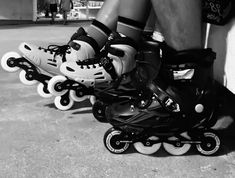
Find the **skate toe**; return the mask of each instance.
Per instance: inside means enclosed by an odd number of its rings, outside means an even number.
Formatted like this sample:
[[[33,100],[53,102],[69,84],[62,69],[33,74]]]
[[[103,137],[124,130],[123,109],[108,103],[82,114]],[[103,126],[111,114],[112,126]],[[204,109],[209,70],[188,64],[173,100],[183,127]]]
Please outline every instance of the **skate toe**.
[[[38,54],[39,54],[38,49],[39,51],[39,47],[35,46],[35,45],[24,42],[23,42],[19,45],[19,49],[20,51],[23,55],[25,57],[29,60],[35,64],[39,66],[40,64],[40,60]]]

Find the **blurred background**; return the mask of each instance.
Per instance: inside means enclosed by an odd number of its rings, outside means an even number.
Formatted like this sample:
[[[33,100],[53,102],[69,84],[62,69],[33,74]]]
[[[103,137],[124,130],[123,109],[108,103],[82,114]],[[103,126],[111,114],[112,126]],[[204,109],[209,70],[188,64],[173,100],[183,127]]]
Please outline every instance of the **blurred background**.
[[[14,0],[8,1],[4,0],[0,0],[0,20],[11,20],[11,21],[15,20],[34,21],[38,21],[45,20],[45,18],[50,18],[49,1],[51,0]],[[95,18],[96,15],[98,11],[101,7],[103,3],[103,0],[87,1],[89,0],[72,0],[74,5],[73,9],[68,13],[68,19],[73,20],[87,20]],[[58,10],[57,19],[58,20],[62,19],[62,14],[59,13],[59,7],[58,5]],[[58,4],[60,3],[60,0],[58,0]]]

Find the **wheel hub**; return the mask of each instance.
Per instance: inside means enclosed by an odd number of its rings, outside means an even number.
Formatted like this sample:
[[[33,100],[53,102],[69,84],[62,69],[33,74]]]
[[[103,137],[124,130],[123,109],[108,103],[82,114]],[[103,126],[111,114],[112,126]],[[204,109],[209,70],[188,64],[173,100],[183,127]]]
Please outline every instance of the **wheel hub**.
[[[33,74],[32,73],[28,73],[26,76],[26,79],[29,80],[33,80]]]
[[[181,143],[180,142],[176,142],[176,147],[181,147]]]
[[[120,141],[116,141],[116,145],[120,145]]]
[[[69,103],[67,99],[63,99],[65,100],[62,100],[62,105],[67,105]]]
[[[59,92],[63,90],[62,89],[61,83],[57,83],[55,86],[55,90]]]
[[[11,67],[15,67],[14,62],[14,58],[10,58],[7,62],[7,64]]]
[[[150,142],[146,142],[146,146],[150,146]]]

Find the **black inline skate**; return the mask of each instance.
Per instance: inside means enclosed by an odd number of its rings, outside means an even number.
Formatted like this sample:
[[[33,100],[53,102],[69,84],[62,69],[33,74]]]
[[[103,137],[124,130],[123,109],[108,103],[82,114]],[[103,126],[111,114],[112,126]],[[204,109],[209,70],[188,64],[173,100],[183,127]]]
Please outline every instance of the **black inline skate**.
[[[96,102],[94,103],[92,111],[94,116],[98,121],[103,122],[107,122],[105,114],[106,107],[114,103],[132,103],[135,107],[143,109],[148,107],[151,104],[153,96],[151,92],[145,87],[147,82],[153,80],[157,76],[159,69],[161,60],[160,59],[160,48],[159,46],[160,42],[154,40],[147,36],[143,36],[141,45],[137,54],[135,58],[136,62],[136,68],[132,71],[128,73],[123,75],[110,83],[106,88],[101,85],[97,85],[94,89],[94,94],[96,98]]]
[[[177,52],[166,45],[161,45],[162,53],[162,61],[159,73],[154,80],[145,82],[146,89],[141,91],[149,92],[150,100],[146,108],[137,107],[133,101],[117,102],[106,106],[105,115],[108,121],[113,127],[108,130],[104,136],[104,146],[112,153],[120,154],[124,152],[133,144],[135,149],[142,154],[152,154],[158,151],[162,144],[165,150],[172,155],[180,155],[184,154],[190,149],[192,145],[196,146],[197,151],[203,155],[213,155],[220,149],[220,139],[216,132],[211,129],[216,122],[214,115],[216,108],[214,85],[212,74],[212,67],[215,57],[215,53],[210,49],[200,49],[180,51]]]

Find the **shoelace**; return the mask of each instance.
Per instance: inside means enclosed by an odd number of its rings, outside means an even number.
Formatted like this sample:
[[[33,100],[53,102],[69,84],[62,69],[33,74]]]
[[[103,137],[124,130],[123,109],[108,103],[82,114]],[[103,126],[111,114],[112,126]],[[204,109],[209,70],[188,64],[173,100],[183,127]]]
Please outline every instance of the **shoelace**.
[[[69,52],[70,46],[68,45],[61,45],[63,46],[55,45],[50,45],[46,48],[41,47],[37,48],[40,50],[44,50],[46,52],[50,52],[50,54],[53,54],[54,52],[54,56],[60,55],[61,57],[62,55],[62,61],[65,62],[66,60],[65,56],[67,52],[69,55],[71,52],[70,50]]]

